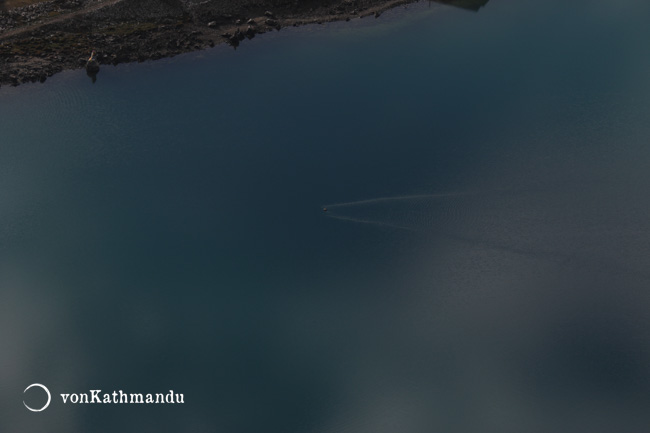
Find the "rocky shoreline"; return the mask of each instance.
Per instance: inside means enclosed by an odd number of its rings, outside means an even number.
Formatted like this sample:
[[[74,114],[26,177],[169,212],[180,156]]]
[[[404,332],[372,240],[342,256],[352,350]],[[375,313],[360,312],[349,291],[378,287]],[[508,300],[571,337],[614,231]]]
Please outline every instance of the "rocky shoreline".
[[[83,68],[91,51],[96,50],[99,64],[113,64],[153,60],[227,43],[235,47],[244,40],[266,32],[278,30],[284,27],[351,19],[368,16],[378,17],[385,10],[414,0],[342,0],[284,3],[275,1],[219,0],[50,0],[0,13],[0,85],[17,85],[29,82],[43,82],[50,76],[63,70]]]
[[[346,20],[370,16],[379,17],[385,10],[420,0],[58,0],[37,1],[28,6],[6,10],[0,0],[0,85],[16,86],[22,83],[44,81],[54,74],[67,69],[76,69],[84,67],[90,53],[96,51],[96,61],[101,65],[154,60],[226,43],[236,48],[244,39],[252,39],[256,35],[290,26]],[[432,0],[438,3],[448,4],[476,11],[490,0]]]

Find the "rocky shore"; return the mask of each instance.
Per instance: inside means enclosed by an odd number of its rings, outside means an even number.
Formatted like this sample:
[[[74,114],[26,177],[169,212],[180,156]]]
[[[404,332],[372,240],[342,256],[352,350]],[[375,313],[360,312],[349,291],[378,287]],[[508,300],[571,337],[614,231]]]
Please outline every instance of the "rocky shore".
[[[379,17],[383,11],[415,0],[144,0],[47,0],[23,7],[0,11],[0,85],[17,85],[28,82],[43,82],[50,76],[63,70],[84,67],[89,54],[94,50],[99,64],[113,64],[158,59],[213,46],[220,43],[227,43],[235,47],[243,41],[262,33],[279,30],[284,27],[351,19],[368,16]],[[488,0],[459,0],[465,3],[484,4]],[[438,0],[444,3],[452,3],[456,0]]]

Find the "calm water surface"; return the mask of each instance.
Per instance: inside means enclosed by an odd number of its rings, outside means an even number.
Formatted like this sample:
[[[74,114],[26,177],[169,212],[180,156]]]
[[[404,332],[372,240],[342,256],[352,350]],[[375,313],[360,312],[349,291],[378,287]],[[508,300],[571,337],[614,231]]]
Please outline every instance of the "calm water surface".
[[[223,47],[158,62],[103,68],[95,85],[80,71],[61,73],[44,84],[0,89],[0,428],[4,432],[280,432],[284,433],[475,432],[646,432],[650,424],[650,51],[650,2],[493,0],[477,13],[425,3],[355,22],[280,31],[245,43],[236,51]],[[183,392],[186,404],[173,406],[63,405],[58,394],[84,391]],[[55,395],[49,410],[33,415],[22,406],[24,387],[35,382],[46,384]],[[40,405],[36,392],[24,397],[29,404]]]

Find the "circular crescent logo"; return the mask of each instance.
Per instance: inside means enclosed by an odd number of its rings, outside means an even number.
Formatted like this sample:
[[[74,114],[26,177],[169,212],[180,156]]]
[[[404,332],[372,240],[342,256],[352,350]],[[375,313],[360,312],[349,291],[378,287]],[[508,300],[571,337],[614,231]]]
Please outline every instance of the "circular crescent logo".
[[[36,383],[27,387],[24,391],[25,394],[25,392],[33,387],[38,387],[43,389],[47,394],[48,398],[46,403],[43,407],[39,409],[35,409],[30,407],[23,401],[23,403],[27,409],[33,412],[40,412],[44,410],[50,405],[51,399],[51,395],[48,389],[48,388],[41,384]]]

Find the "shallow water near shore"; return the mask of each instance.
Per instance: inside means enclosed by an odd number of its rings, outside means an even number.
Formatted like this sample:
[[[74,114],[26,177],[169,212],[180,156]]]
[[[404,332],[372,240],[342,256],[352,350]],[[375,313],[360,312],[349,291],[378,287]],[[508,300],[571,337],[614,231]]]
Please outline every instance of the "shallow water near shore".
[[[42,84],[0,89],[0,370],[0,430],[67,432],[277,432],[288,433],[642,431],[650,424],[650,217],[650,53],[647,2],[492,0],[477,13],[424,2],[354,22],[285,30],[246,41],[235,51],[226,46],[160,61],[103,68],[94,85],[82,70],[62,73]],[[142,393],[184,393],[184,405],[63,405],[59,394],[94,390]],[[26,410],[20,400],[38,407],[40,394],[22,391],[31,383],[45,383],[54,395],[49,409],[37,415]]]

